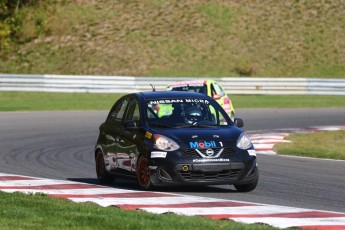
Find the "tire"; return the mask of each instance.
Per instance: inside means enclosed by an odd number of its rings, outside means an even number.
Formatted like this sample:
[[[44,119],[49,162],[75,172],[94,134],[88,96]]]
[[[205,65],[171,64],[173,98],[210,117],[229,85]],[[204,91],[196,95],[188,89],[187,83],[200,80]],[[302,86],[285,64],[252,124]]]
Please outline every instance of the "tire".
[[[254,190],[257,186],[259,178],[258,170],[256,169],[255,175],[255,179],[251,183],[243,184],[234,184],[234,186],[238,192],[250,192]]]
[[[144,155],[141,155],[138,160],[136,169],[137,175],[138,183],[141,188],[145,190],[149,190],[153,188],[153,186],[151,180],[151,176],[149,166],[149,162],[148,158]]]
[[[106,170],[103,156],[102,152],[99,150],[98,149],[96,156],[96,170],[98,181],[102,184],[108,184],[112,182],[113,180],[113,178],[109,176]]]

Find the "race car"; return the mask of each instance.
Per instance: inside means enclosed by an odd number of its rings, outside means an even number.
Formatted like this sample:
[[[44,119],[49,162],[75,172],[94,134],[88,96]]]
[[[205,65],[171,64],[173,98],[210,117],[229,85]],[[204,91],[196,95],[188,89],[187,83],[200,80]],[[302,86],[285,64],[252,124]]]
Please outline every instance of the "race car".
[[[97,177],[100,183],[111,183],[115,177],[123,177],[135,179],[142,189],[149,190],[157,186],[202,185],[233,185],[239,192],[249,192],[256,188],[259,176],[255,150],[250,139],[242,129],[243,119],[235,118],[234,123],[225,111],[216,101],[204,94],[191,92],[161,91],[141,92],[129,94],[120,98],[111,109],[106,119],[99,127],[99,134],[94,153]],[[163,105],[172,108],[171,115],[159,116],[157,109]]]
[[[228,114],[233,121],[235,117],[235,111],[231,100],[225,92],[221,85],[214,80],[193,80],[191,81],[181,81],[172,83],[167,86],[166,90],[169,91],[182,91],[197,92],[206,94],[216,100],[224,109]]]

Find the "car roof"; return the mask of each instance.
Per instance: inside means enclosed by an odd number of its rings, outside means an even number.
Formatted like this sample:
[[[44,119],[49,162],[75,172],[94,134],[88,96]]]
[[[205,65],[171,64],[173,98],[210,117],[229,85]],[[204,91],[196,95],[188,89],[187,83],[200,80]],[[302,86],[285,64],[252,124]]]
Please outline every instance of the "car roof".
[[[166,98],[164,99],[175,98],[187,98],[206,99],[210,99],[207,95],[199,93],[192,92],[178,91],[152,91],[148,92],[139,92],[135,94],[139,97],[141,97],[145,100],[160,99]]]
[[[180,81],[169,83],[167,87],[176,87],[191,86],[207,85],[206,84],[217,82],[214,80],[209,80],[201,79],[197,79],[199,80],[194,80]]]

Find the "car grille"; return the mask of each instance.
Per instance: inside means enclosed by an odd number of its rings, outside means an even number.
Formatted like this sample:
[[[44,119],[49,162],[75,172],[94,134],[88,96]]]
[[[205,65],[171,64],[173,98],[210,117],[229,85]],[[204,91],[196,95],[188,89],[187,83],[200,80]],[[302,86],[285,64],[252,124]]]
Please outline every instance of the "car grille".
[[[196,158],[202,158],[202,156],[201,156],[197,153],[195,149],[188,149],[184,152],[183,152],[182,156],[186,157],[187,156],[192,156]],[[224,148],[223,152],[222,153],[219,157],[228,157],[234,154],[235,152],[235,150],[231,148]],[[214,155],[215,155],[223,148],[212,148],[213,152],[214,150]],[[206,155],[206,152],[207,148],[203,148],[205,149],[198,149],[202,154]]]
[[[180,175],[187,181],[206,181],[210,180],[210,181],[214,180],[233,179],[233,180],[237,178],[240,174],[242,170],[243,169],[235,169],[233,170],[229,170],[218,172],[202,172],[194,171],[184,172],[180,171]]]

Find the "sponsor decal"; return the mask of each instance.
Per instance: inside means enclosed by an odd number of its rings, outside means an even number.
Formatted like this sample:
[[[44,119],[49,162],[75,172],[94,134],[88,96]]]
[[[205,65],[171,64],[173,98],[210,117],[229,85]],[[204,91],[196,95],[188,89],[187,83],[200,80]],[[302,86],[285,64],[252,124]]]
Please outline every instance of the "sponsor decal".
[[[216,142],[214,141],[197,141],[193,142],[189,142],[190,149],[191,148],[209,148],[216,147]]]
[[[254,150],[247,150],[249,155],[254,156],[256,156],[256,151]]]
[[[151,139],[152,135],[152,133],[148,132],[146,132],[145,135],[146,138]]]
[[[149,102],[150,105],[164,104],[181,103],[199,103],[208,104],[210,103],[209,100],[199,99],[163,99],[161,100],[154,100]]]
[[[209,104],[209,101],[208,100],[200,99],[185,99],[185,102],[190,103],[200,103]]]
[[[167,152],[155,151],[153,152],[151,152],[151,158],[166,158]]]
[[[196,163],[212,162],[230,162],[230,159],[207,159],[203,158],[205,159],[194,159],[193,162]]]
[[[178,103],[182,103],[185,101],[182,99],[167,99],[165,100],[158,100],[150,101],[150,104],[165,104]]]

